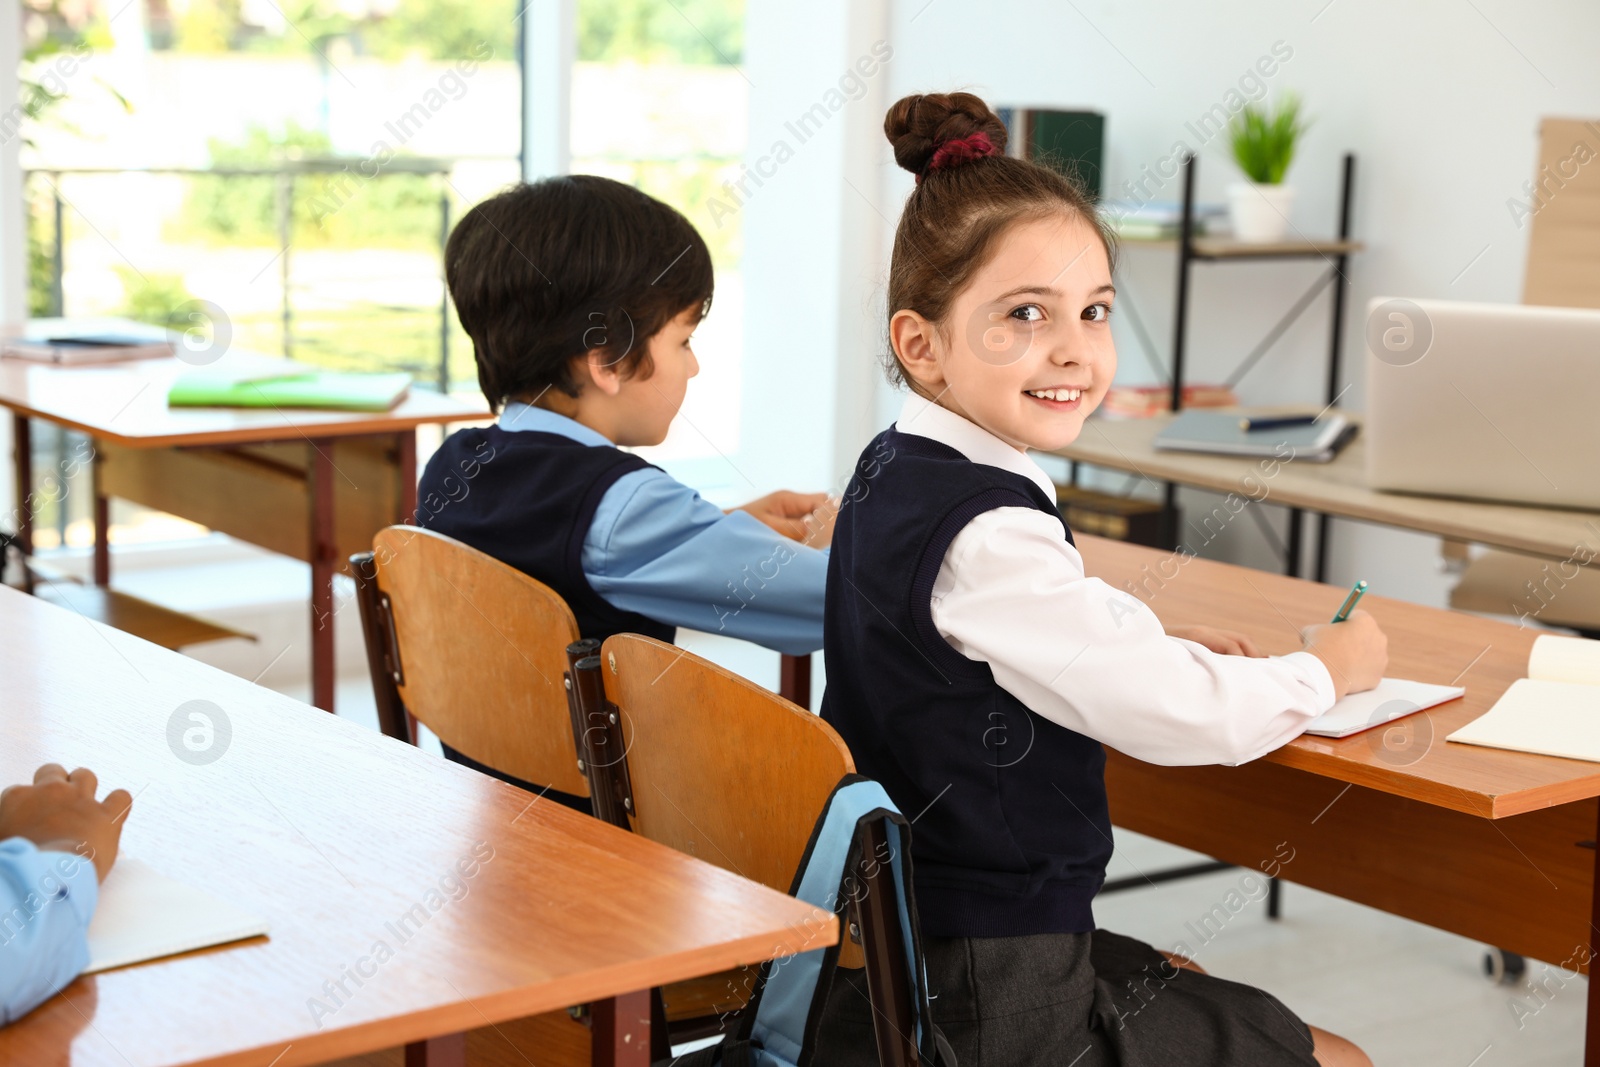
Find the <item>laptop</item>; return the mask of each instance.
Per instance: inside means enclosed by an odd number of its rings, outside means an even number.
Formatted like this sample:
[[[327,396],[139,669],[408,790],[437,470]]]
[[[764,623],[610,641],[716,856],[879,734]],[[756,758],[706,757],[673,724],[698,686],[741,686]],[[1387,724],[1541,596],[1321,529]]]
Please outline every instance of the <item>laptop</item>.
[[[1368,410],[1365,430],[1369,486],[1381,490],[1600,510],[1600,310],[1377,297],[1369,303],[1367,321]]]

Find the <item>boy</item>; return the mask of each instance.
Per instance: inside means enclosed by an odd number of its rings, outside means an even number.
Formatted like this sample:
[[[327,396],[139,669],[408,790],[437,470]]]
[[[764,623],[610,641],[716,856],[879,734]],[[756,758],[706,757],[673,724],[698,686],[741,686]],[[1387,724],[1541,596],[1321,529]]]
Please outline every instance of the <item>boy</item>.
[[[628,185],[579,174],[516,186],[473,207],[455,228],[446,248],[446,278],[463,327],[472,339],[480,384],[498,424],[454,433],[428,462],[420,483],[417,524],[467,543],[549,585],[567,601],[586,639],[632,631],[672,642],[679,625],[726,634],[794,655],[821,648],[826,559],[833,513],[824,494],[776,493],[725,513],[626,448],[661,443],[699,366],[689,343],[713,296],[712,263],[703,239],[680,213]],[[451,758],[518,783],[447,749]]]

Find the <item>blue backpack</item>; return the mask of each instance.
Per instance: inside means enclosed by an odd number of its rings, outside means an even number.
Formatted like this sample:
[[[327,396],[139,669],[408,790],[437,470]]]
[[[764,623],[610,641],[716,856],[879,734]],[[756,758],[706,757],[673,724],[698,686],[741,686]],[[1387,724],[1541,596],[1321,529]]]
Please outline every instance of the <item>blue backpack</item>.
[[[956,1067],[950,1048],[931,1020],[911,886],[910,825],[879,784],[858,775],[846,775],[835,788],[817,824],[790,891],[797,898],[840,915],[844,936],[859,937],[866,957],[866,976],[873,1003],[879,1062],[883,1067]],[[717,1045],[662,1062],[659,1067],[812,1067],[823,1008],[836,975],[840,946],[836,945],[765,963],[738,1030]]]

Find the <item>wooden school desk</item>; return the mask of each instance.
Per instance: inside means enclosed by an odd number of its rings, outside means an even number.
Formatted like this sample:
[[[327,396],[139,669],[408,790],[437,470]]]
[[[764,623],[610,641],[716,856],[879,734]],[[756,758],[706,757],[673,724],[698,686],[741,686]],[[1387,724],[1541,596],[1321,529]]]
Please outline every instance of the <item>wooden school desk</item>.
[[[1479,501],[1470,501],[1381,492],[1366,486],[1365,438],[1360,434],[1329,463],[1281,462],[1271,477],[1263,475],[1260,459],[1154,449],[1153,439],[1173,419],[1170,414],[1152,418],[1123,420],[1091,418],[1076,442],[1054,454],[1079,462],[1222,493],[1265,498],[1265,502],[1338,517],[1387,525],[1564,561],[1582,544],[1600,549],[1600,513]],[[1204,514],[1188,518],[1197,524],[1204,521]]]
[[[333,575],[350,553],[367,550],[377,529],[411,518],[416,509],[416,426],[490,418],[485,406],[416,388],[390,412],[372,413],[275,409],[169,408],[165,397],[175,375],[198,369],[175,358],[87,366],[61,367],[11,359],[0,360],[0,405],[12,410],[17,484],[17,524],[24,552],[32,552],[32,473],[29,461],[32,420],[41,420],[89,435],[93,451],[94,581],[101,588],[109,584],[108,498],[118,497],[166,512],[311,564],[312,704],[333,711],[334,674]],[[308,365],[230,349],[210,369],[242,374],[306,373]]]
[[[105,790],[124,786],[136,797],[122,840],[123,853],[269,918],[270,937],[80,978],[23,1020],[0,1030],[0,1063],[41,1067],[208,1065],[215,1067],[295,1067],[414,1043],[406,1064],[461,1065],[465,1031],[592,1001],[602,1025],[609,1017],[615,1065],[648,1062],[648,988],[836,942],[835,916],[716,867],[611,827],[17,591],[0,588],[0,784],[27,781],[43,761],[92,767]],[[211,703],[212,743],[197,755],[180,740],[192,700]],[[373,957],[380,940],[394,955],[380,964]]]
[[[1389,635],[1389,676],[1465,686],[1466,697],[1344,740],[1304,736],[1242,767],[1156,767],[1110,752],[1107,773],[1113,823],[1256,871],[1277,860],[1277,876],[1571,970],[1584,969],[1600,944],[1600,901],[1594,893],[1600,764],[1450,743],[1444,737],[1487,711],[1514,679],[1524,677],[1535,632],[1498,621],[1411,604],[1370,593],[1361,601]],[[1077,538],[1088,572],[1119,589],[1134,588],[1166,625],[1211,624],[1250,634],[1269,655],[1299,650],[1298,627],[1329,620],[1348,591],[1301,580],[1089,536]],[[1600,1067],[1600,982],[1590,983],[1585,1064]]]

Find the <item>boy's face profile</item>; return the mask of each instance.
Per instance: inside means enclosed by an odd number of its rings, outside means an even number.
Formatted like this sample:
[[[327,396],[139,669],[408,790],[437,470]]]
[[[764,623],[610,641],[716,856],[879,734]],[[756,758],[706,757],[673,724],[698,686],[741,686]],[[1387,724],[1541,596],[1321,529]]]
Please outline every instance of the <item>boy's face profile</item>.
[[[647,376],[642,373],[627,374],[620,357],[600,348],[581,358],[581,391],[577,403],[579,421],[594,428],[620,446],[657,445],[663,441],[686,396],[687,381],[698,373],[699,367],[690,342],[702,315],[699,305],[684,309],[646,342],[653,369]]]
[[[1084,420],[1104,399],[1117,367],[1109,320],[1114,293],[1106,249],[1095,228],[1079,217],[1059,215],[1017,223],[1000,235],[989,258],[953,302],[944,322],[934,325],[909,310],[898,312],[890,328],[901,362],[921,392],[1020,449],[1055,450],[1073,442],[1081,432]]]

